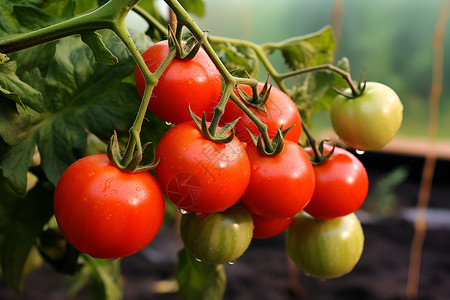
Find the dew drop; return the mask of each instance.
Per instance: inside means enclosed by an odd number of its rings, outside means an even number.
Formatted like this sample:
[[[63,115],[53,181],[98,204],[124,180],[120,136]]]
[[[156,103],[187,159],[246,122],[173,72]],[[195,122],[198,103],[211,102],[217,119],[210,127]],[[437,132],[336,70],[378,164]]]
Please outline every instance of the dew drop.
[[[172,123],[171,122],[167,122],[166,120],[165,124],[168,126],[172,125]]]
[[[355,150],[356,154],[361,155],[362,155],[366,152],[363,150],[359,150],[357,149]]]
[[[232,261],[228,262],[228,264],[233,265],[237,262],[235,261]]]
[[[179,209],[180,213],[182,214],[186,214],[189,212],[183,209]]]
[[[196,258],[194,259],[198,262],[202,262],[202,260],[198,258]]]

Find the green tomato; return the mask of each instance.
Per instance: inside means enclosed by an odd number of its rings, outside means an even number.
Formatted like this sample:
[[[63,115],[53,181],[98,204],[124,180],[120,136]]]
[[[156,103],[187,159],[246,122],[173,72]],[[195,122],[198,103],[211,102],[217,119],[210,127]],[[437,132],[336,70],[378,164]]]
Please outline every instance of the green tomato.
[[[352,271],[359,260],[363,250],[364,242],[364,234],[359,220],[353,213],[341,218],[332,220],[317,220],[305,212],[301,212],[295,216],[293,222],[287,230],[286,237],[287,250],[289,255],[301,271],[313,277],[326,278],[333,278],[340,277]]]
[[[389,87],[383,84],[376,82],[367,82],[366,87],[362,94],[355,98],[349,99],[342,95],[338,95],[333,101],[330,112],[330,119],[333,128],[342,141],[356,149],[363,150],[373,150],[381,148],[389,142],[395,136],[401,125],[403,117],[403,106],[397,94]],[[351,94],[350,88],[344,92]]]
[[[233,262],[243,254],[249,246],[253,236],[253,222],[251,213],[242,205],[236,205],[224,212],[211,213],[204,217],[200,217],[193,213],[184,214],[181,219],[180,228],[180,232],[185,248],[198,260],[206,263],[217,264],[221,264],[229,262]]]

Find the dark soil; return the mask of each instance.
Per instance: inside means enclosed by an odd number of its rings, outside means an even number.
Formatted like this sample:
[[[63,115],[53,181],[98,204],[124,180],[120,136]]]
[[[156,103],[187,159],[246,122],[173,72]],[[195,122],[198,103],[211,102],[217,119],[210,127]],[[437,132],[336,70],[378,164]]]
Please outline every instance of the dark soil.
[[[265,240],[254,240],[247,252],[232,265],[226,265],[228,283],[225,296],[226,300],[275,299],[352,300],[394,300],[405,299],[411,243],[414,232],[414,227],[408,215],[402,213],[414,207],[417,201],[423,158],[367,153],[360,158],[366,166],[372,184],[389,172],[399,166],[407,166],[410,171],[408,179],[395,188],[397,204],[394,214],[388,217],[366,212],[372,207],[368,202],[358,214],[363,224],[365,235],[365,248],[360,261],[351,273],[339,279],[323,280],[307,277],[299,272],[290,264],[286,253],[284,235]],[[430,204],[431,212],[429,225],[423,251],[419,292],[419,300],[450,300],[450,213],[450,181],[448,173],[450,161],[438,161]],[[164,227],[150,246],[139,253],[122,260],[123,277],[125,285],[125,300],[147,299],[182,299],[175,291],[174,276],[176,271],[177,253],[181,245],[174,228]],[[0,280],[0,299],[11,300],[25,299],[36,300],[92,299],[89,291],[84,290],[74,298],[69,298],[62,277],[47,265],[43,266],[28,277],[24,285],[23,293],[18,296]],[[443,219],[435,217],[443,215]],[[378,165],[383,160],[383,166]]]

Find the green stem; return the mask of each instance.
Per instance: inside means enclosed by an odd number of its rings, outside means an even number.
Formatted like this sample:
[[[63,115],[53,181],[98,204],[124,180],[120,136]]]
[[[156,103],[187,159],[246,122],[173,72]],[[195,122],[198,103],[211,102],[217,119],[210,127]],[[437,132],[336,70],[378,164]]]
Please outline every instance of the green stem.
[[[101,29],[112,29],[115,20],[125,17],[129,10],[141,0],[112,0],[99,8],[86,14],[70,19],[66,21],[33,31],[26,33],[5,38],[0,41],[0,53],[8,54],[29,48],[38,45],[54,41],[69,36],[86,32],[92,32]]]
[[[352,79],[350,73],[332,64],[328,63],[329,64],[324,64],[310,67],[290,72],[287,72],[279,76],[283,80],[293,77],[305,74],[311,72],[322,71],[326,70],[331,71],[338,74],[339,75],[346,81],[352,91],[353,96],[357,97],[360,93],[359,87],[355,85],[355,84]]]

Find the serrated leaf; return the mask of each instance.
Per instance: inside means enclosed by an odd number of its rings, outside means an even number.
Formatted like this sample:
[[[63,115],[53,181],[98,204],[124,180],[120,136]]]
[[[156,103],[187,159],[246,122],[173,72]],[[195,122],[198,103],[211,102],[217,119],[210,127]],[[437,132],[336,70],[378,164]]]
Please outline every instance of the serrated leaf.
[[[109,66],[95,63],[91,50],[77,37],[71,37],[60,40],[56,47],[55,55],[48,68],[47,77],[32,76],[24,76],[33,86],[42,88],[45,107],[45,111],[39,114],[21,115],[25,126],[21,129],[20,139],[13,144],[2,160],[0,165],[3,170],[3,174],[17,191],[23,193],[26,186],[26,173],[30,165],[34,150],[37,144],[41,157],[41,165],[48,179],[55,185],[64,170],[85,152],[87,131],[91,132],[103,140],[108,140],[113,131],[126,132],[131,125],[140,102],[140,98],[133,83],[127,82],[127,78],[134,73],[135,63],[123,45],[114,41],[112,33],[106,32],[105,40],[109,42],[108,47],[114,51],[119,59],[119,63],[113,66]],[[148,38],[143,35],[135,35],[140,44],[148,44]]]
[[[222,300],[224,295],[226,284],[226,275],[223,265],[209,264],[199,262],[184,248],[178,252],[178,269],[176,277],[179,287],[179,292],[185,300]]]
[[[257,56],[253,49],[249,47],[243,46],[235,46],[231,44],[213,44],[214,49],[221,60],[229,71],[233,73],[234,76],[243,77],[247,77],[247,72],[253,78],[257,78],[259,71],[259,61]]]
[[[292,70],[296,70],[325,63],[329,63],[333,61],[335,47],[335,43],[331,27],[328,26],[316,32],[310,34],[289,39],[276,44],[269,44],[265,45],[265,50],[270,53],[276,50],[281,51],[286,63]]]
[[[0,207],[0,215],[2,216],[1,229],[1,243],[0,252],[2,276],[9,286],[15,290],[20,291],[23,279],[23,270],[28,254],[41,230],[53,214],[53,188],[44,183],[40,183],[33,189],[22,199],[15,197],[9,198],[2,192],[2,201]]]

